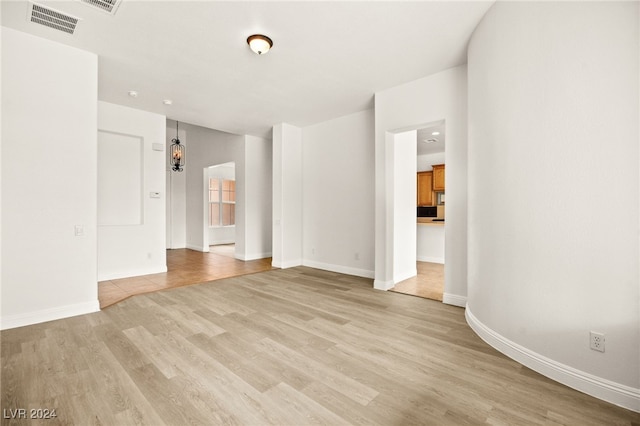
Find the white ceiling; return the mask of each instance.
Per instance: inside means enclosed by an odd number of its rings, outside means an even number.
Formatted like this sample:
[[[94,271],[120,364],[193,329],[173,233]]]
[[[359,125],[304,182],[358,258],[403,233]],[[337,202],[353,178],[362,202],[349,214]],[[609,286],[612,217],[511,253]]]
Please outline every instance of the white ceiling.
[[[417,155],[426,155],[445,152],[445,139],[446,141],[445,122],[440,123],[440,124],[417,130]],[[434,139],[437,141],[427,143],[426,140],[432,140]],[[439,135],[433,135],[434,132],[439,132]]]
[[[373,107],[374,93],[466,62],[466,49],[470,35],[493,1],[342,2],[142,1],[123,0],[116,14],[112,16],[77,1],[37,1],[42,4],[83,19],[73,36],[27,21],[27,1],[2,0],[2,25],[96,53],[99,57],[99,99],[105,101],[163,114],[170,118],[228,132],[270,137],[272,125],[283,122],[304,126]],[[264,33],[273,39],[274,47],[267,55],[258,56],[247,47],[246,38],[253,33]],[[135,99],[126,95],[131,89],[140,93]],[[173,106],[164,106],[163,99],[173,99]]]

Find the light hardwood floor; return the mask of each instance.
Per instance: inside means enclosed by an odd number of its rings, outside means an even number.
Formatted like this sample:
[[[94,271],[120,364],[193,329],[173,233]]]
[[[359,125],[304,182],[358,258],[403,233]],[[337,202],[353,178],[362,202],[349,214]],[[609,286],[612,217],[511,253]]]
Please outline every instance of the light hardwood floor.
[[[510,425],[640,425],[640,415],[585,395],[543,377],[496,352],[477,337],[465,322],[463,309],[420,298],[373,290],[371,280],[301,267],[259,273],[134,296],[96,313],[0,332],[2,371],[2,409],[56,409],[56,419],[42,422],[2,419],[2,424],[134,425],[236,424],[241,425],[307,425],[311,424],[444,425],[479,424]]]
[[[264,271],[272,269],[270,258],[247,261],[241,261],[234,258],[234,245],[211,246],[209,254],[187,249],[177,249],[167,250],[167,264],[168,272],[99,282],[98,287],[98,295],[101,309],[110,306],[134,295],[200,283],[235,276]]]
[[[391,290],[392,291],[439,301],[443,301],[444,285],[444,264],[424,262],[416,262],[417,268],[417,275],[401,282],[395,285]]]

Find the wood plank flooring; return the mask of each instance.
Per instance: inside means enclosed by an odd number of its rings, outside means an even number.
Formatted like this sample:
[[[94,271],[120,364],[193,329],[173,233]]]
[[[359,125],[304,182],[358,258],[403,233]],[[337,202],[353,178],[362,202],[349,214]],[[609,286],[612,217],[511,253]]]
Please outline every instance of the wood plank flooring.
[[[98,296],[101,308],[105,308],[135,295],[148,293],[165,289],[206,282],[219,279],[270,270],[272,259],[268,258],[246,261],[234,259],[234,244],[229,245],[211,246],[209,254],[187,249],[177,249],[167,250],[167,266],[168,272],[127,278],[103,281],[98,283]]]
[[[7,415],[17,409],[56,409],[56,419],[39,421],[3,418],[1,424],[92,425],[216,425],[221,424],[244,425],[450,425],[473,424],[516,425],[640,425],[640,415],[585,395],[543,377],[500,354],[481,341],[466,324],[463,309],[420,298],[373,290],[371,280],[301,267],[259,273],[133,296],[100,312],[1,332],[1,405]]]

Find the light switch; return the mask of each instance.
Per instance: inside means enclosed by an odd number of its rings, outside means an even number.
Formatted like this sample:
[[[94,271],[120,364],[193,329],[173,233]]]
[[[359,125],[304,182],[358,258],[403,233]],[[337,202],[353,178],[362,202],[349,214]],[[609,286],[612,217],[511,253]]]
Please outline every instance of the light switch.
[[[76,225],[75,224],[74,229],[75,236],[79,237],[80,236],[84,236],[84,229],[83,225]]]

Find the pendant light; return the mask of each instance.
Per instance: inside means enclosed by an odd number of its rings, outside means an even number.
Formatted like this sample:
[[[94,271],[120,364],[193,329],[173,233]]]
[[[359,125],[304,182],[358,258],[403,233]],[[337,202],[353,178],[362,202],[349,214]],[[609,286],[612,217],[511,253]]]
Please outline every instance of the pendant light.
[[[172,166],[172,170],[176,172],[181,172],[184,170],[185,158],[185,146],[181,144],[181,143],[178,137],[178,121],[176,121],[176,138],[172,139],[172,143],[170,147],[170,165]]]

